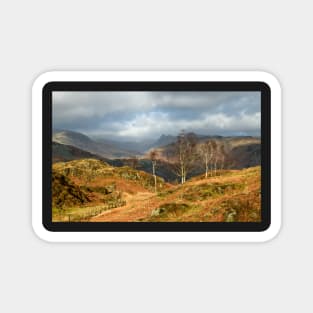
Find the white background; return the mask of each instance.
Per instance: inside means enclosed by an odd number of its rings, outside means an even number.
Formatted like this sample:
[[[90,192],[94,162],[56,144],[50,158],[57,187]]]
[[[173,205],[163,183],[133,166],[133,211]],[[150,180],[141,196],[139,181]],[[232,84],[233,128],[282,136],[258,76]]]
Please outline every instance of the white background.
[[[312,118],[312,46],[311,31],[313,27],[311,1],[189,1],[94,1],[11,1],[0,3],[0,118],[1,167],[0,186],[1,205],[0,226],[1,253],[0,280],[0,312],[197,312],[310,312],[313,308],[311,297],[312,271],[312,242],[313,228],[311,148]],[[48,244],[35,237],[31,225],[31,85],[36,76],[46,70],[60,70],[81,69],[150,69],[263,70],[271,72],[279,78],[283,89],[283,156],[284,184],[283,227],[279,236],[271,242],[260,244]]]

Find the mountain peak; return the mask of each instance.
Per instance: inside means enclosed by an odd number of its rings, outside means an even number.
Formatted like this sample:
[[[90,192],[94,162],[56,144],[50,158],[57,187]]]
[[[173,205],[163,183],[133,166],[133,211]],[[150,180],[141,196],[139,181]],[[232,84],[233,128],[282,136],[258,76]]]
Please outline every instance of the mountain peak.
[[[157,141],[156,141],[151,145],[151,149],[153,147],[158,147],[165,146],[174,142],[175,142],[177,137],[175,136],[162,134]]]

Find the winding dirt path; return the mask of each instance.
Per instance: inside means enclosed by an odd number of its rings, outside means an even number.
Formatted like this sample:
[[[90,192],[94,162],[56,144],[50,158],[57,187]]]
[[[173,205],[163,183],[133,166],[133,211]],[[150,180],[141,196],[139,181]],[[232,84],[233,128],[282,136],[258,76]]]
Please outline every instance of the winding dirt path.
[[[154,193],[150,192],[140,192],[134,195],[126,194],[125,199],[127,204],[124,206],[115,208],[104,212],[90,219],[90,221],[95,222],[104,222],[108,221],[113,222],[128,222],[135,221],[139,219],[144,218],[150,215],[153,208],[157,205],[158,201]]]

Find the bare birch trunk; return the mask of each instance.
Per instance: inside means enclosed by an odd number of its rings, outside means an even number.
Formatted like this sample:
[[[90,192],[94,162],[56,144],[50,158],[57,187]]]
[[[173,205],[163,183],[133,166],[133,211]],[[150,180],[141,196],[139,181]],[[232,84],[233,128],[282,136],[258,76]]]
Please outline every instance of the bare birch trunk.
[[[184,184],[184,170],[182,165],[181,168],[181,184]]]
[[[155,163],[152,164],[153,169],[154,183],[155,194],[156,192],[157,194],[157,178],[155,172]]]

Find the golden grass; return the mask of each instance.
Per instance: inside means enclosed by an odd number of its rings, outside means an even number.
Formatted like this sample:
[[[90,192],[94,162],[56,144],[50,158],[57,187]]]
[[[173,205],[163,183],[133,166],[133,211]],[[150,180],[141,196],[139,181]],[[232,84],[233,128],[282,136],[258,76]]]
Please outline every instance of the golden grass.
[[[153,192],[151,177],[149,174],[126,167],[120,168],[115,168],[100,161],[88,160],[81,160],[55,164],[53,169],[59,173],[67,176],[73,184],[79,186],[87,195],[90,200],[89,204],[66,207],[62,212],[58,209],[53,209],[53,221],[68,221],[68,219],[86,221],[118,221],[138,222],[142,221],[157,222],[239,222],[257,222],[261,220],[261,175],[259,166],[241,170],[229,170],[219,171],[217,176],[205,179],[203,174],[193,178],[182,185],[171,185],[158,180],[159,187],[157,193]],[[101,193],[102,188],[113,184],[115,188],[114,192],[107,195]],[[120,207],[108,208],[108,204],[115,200]]]

